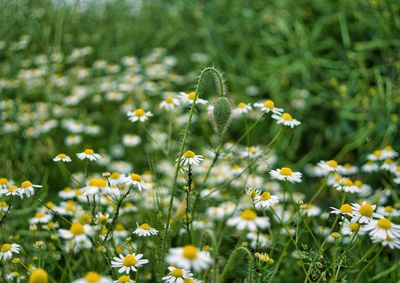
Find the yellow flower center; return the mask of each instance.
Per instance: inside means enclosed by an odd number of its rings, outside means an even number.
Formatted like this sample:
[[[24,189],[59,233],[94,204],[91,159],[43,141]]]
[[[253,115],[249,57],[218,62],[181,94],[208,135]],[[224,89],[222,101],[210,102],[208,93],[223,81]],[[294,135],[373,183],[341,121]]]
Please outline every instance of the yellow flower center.
[[[197,258],[197,248],[193,245],[185,245],[183,249],[183,256],[188,259],[191,260],[193,260]]]
[[[0,185],[4,185],[8,183],[8,179],[4,178],[0,178]]]
[[[185,152],[184,155],[185,158],[191,158],[195,157],[195,153],[193,151],[189,150]]]
[[[100,215],[99,219],[98,219],[100,224],[106,224],[108,219],[106,215]]]
[[[352,213],[352,207],[348,204],[343,204],[340,208],[340,212],[345,213]]]
[[[46,271],[40,268],[33,271],[32,272],[29,279],[29,283],[47,283],[48,281],[48,275]]]
[[[4,253],[10,250],[12,246],[10,245],[12,244],[5,243],[7,244],[3,244],[1,248],[1,252]]]
[[[268,192],[264,192],[261,196],[261,200],[266,201],[270,199],[271,197],[270,193]]]
[[[344,168],[349,169],[353,166],[349,163],[346,163],[344,166]]]
[[[8,203],[4,201],[0,201],[0,207],[4,207],[2,208],[9,206],[6,204]]]
[[[374,154],[376,157],[380,157],[382,153],[381,150],[376,150],[375,149]]]
[[[392,224],[390,220],[385,218],[382,218],[378,220],[377,225],[378,227],[383,229],[388,230],[391,228]]]
[[[94,150],[92,149],[87,149],[83,152],[87,155],[94,155]]]
[[[24,181],[21,185],[22,189],[23,187],[24,189],[32,186],[32,183],[29,181]]]
[[[248,105],[246,103],[240,102],[237,107],[238,108],[240,108],[241,109],[246,107]]]
[[[89,186],[103,187],[107,186],[107,184],[105,180],[104,179],[94,178],[89,181]]]
[[[359,188],[361,188],[361,187],[363,184],[361,180],[355,180],[354,185]]]
[[[386,151],[393,151],[393,150],[392,146],[387,146],[383,149]]]
[[[286,121],[290,121],[293,120],[292,116],[288,113],[283,113],[281,117],[282,117],[282,119]]]
[[[287,167],[282,167],[280,170],[280,174],[286,176],[291,176],[293,173],[291,169]]]
[[[194,280],[189,278],[185,278],[183,282],[184,283],[194,283]]]
[[[169,104],[173,104],[173,100],[174,101],[172,97],[167,97],[165,100],[165,102]]]
[[[141,108],[139,108],[135,110],[133,114],[136,116],[140,117],[144,115],[145,115],[145,113],[143,109]]]
[[[111,179],[118,179],[120,177],[120,173],[116,172],[113,172],[110,176]]]
[[[95,283],[101,280],[101,276],[98,273],[94,272],[89,272],[85,275],[84,279],[90,283]]]
[[[54,207],[54,203],[50,201],[46,203],[46,206],[49,208],[53,208]]]
[[[65,208],[67,211],[72,211],[74,210],[75,202],[71,200],[70,200],[66,203]]]
[[[177,268],[175,268],[175,269],[171,271],[171,275],[175,277],[180,278],[183,276],[183,271],[181,269]]]
[[[10,186],[9,186],[7,190],[9,191],[7,192],[12,192],[16,190],[18,187],[16,185],[12,185]]]
[[[273,109],[275,106],[273,101],[271,100],[266,100],[264,103],[264,107],[269,109]]]
[[[56,156],[59,158],[63,159],[67,156],[65,154],[61,153]]]
[[[353,184],[352,180],[348,179],[346,181],[345,179],[344,185],[347,186],[352,186]]]
[[[393,208],[392,206],[387,206],[384,208],[385,212],[390,213],[392,213],[394,209]]]
[[[357,223],[351,223],[349,226],[352,232],[358,232],[359,228],[359,224]]]
[[[247,209],[243,211],[240,215],[241,218],[245,220],[254,220],[257,216],[257,215],[254,211],[250,209]]]
[[[132,174],[131,175],[131,180],[138,182],[140,182],[142,179],[140,175],[134,173]]]
[[[360,207],[359,212],[362,216],[368,217],[372,217],[373,213],[373,207],[369,204],[365,204]]]
[[[338,164],[337,163],[335,160],[329,160],[328,162],[327,160],[327,165],[333,168],[336,168]]]
[[[119,231],[124,231],[125,229],[124,225],[120,223],[117,223],[115,226],[115,230],[121,232]]]
[[[197,94],[193,91],[187,94],[187,98],[193,101],[195,99],[196,95]]]
[[[84,228],[84,227],[81,223],[77,222],[71,224],[70,231],[73,235],[78,236],[76,235],[81,235],[85,233]]]
[[[118,279],[118,283],[119,282],[123,283],[128,282],[130,281],[130,277],[127,275],[122,275],[124,276],[120,276]]]
[[[149,224],[145,223],[142,224],[138,227],[144,230],[150,230],[151,228],[151,226]]]
[[[130,267],[136,265],[137,261],[136,258],[132,255],[128,255],[124,257],[123,262],[124,265]]]
[[[45,214],[42,212],[38,212],[35,214],[35,218],[43,218]]]

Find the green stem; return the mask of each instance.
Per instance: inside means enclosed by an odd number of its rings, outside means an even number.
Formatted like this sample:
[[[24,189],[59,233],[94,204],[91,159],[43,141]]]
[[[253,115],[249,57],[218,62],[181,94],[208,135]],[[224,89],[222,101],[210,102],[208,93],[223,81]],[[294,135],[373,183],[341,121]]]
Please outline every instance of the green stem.
[[[381,248],[376,254],[370,262],[359,272],[354,282],[355,283],[357,283],[361,278],[361,276],[368,268],[378,257],[382,251],[384,247],[382,246]]]
[[[238,255],[242,252],[246,254],[248,258],[249,262],[248,275],[249,273],[249,282],[252,283],[252,273],[254,262],[253,264],[254,261],[253,257],[251,253],[247,248],[243,247],[239,247],[234,250],[229,258],[223,271],[221,275],[220,280],[221,283],[226,282],[225,280],[227,276],[234,264],[234,261]]]

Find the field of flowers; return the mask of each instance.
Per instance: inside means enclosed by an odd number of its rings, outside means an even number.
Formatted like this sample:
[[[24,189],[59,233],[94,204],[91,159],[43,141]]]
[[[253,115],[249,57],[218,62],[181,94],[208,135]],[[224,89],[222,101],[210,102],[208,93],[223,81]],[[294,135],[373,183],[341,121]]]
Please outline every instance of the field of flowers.
[[[400,196],[399,121],[400,99],[400,4],[393,0],[283,0],[152,1],[134,0],[16,0],[0,2],[0,282],[58,283],[165,282],[169,283],[268,282],[400,282]]]

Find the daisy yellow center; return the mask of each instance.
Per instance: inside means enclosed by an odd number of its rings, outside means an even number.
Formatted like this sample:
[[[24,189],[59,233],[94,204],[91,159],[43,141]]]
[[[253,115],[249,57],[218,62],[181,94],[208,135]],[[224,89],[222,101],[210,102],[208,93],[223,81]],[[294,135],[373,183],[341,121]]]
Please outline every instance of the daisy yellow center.
[[[175,269],[171,271],[171,275],[175,277],[180,278],[183,276],[183,271],[181,269],[177,268],[175,268]]]
[[[273,101],[269,100],[268,100],[264,102],[264,107],[269,109],[273,109],[275,106]]]
[[[264,192],[261,196],[261,200],[266,201],[270,199],[271,197],[270,193],[268,192]]]
[[[134,111],[134,115],[140,117],[145,115],[145,113],[143,109],[141,108],[139,108]]]
[[[335,160],[329,160],[328,162],[327,160],[327,165],[333,168],[337,167],[338,164],[337,163]]]
[[[347,169],[349,169],[353,166],[349,163],[347,163],[343,166]]]
[[[348,204],[343,204],[340,208],[340,212],[345,213],[352,213],[352,207]]]
[[[135,257],[132,255],[128,255],[124,257],[123,262],[124,266],[126,266],[130,267],[136,265],[137,261]]]
[[[65,206],[65,209],[68,211],[73,211],[75,204],[75,202],[71,200],[67,202]]]
[[[133,173],[132,175],[131,173],[131,178],[133,181],[140,182],[142,179],[140,175]]]
[[[120,276],[118,279],[118,283],[119,282],[123,283],[128,282],[130,281],[130,277],[127,275],[122,275],[124,276]]]
[[[116,172],[113,172],[110,176],[111,179],[118,179],[120,177],[120,173]]]
[[[4,178],[0,178],[0,185],[4,185],[8,183],[8,179]]]
[[[393,211],[393,207],[391,206],[387,206],[384,208],[385,212],[390,213],[394,212]]]
[[[22,188],[27,188],[32,186],[32,183],[29,181],[24,181],[21,185]]]
[[[356,180],[354,183],[355,186],[359,188],[363,185],[362,181],[360,180]]]
[[[280,174],[286,176],[291,176],[293,173],[291,169],[287,167],[282,167],[280,170]]]
[[[107,185],[106,181],[102,179],[99,179],[95,178],[97,179],[92,179],[89,181],[89,185],[92,186],[101,187],[105,187]]]
[[[189,278],[185,278],[187,279],[184,279],[183,283],[194,283],[194,280]]]
[[[282,117],[282,119],[286,121],[290,121],[293,120],[292,116],[288,113],[283,113],[281,117]]]
[[[383,149],[386,151],[393,151],[393,150],[392,146],[387,146]]]
[[[382,153],[381,150],[375,150],[374,153],[375,156],[380,157]]]
[[[115,225],[115,230],[118,231],[124,231],[125,229],[123,224],[119,223]]]
[[[12,246],[10,245],[12,244],[5,243],[7,244],[3,244],[1,248],[1,252],[4,253],[10,250]]]
[[[83,152],[87,155],[94,155],[94,150],[92,149],[87,149]]]
[[[386,164],[393,164],[394,161],[393,160],[389,158],[390,159],[387,159],[383,162]]]
[[[84,234],[85,230],[84,232],[84,227],[81,223],[77,222],[73,223],[72,223],[70,228],[70,232],[74,235],[75,235],[75,236]]]
[[[89,272],[85,275],[84,279],[90,283],[95,283],[101,280],[101,276],[98,273],[94,272]]]
[[[13,185],[9,186],[7,190],[9,191],[7,192],[12,192],[16,190],[17,188],[17,186],[16,185]]]
[[[240,214],[240,216],[241,218],[245,220],[254,220],[257,216],[257,215],[253,210],[249,209],[245,210]]]
[[[43,218],[45,214],[42,212],[38,212],[35,214],[35,218]]]
[[[99,223],[101,224],[105,224],[106,223],[108,218],[107,217],[106,215],[100,215],[99,219]]]
[[[372,217],[373,213],[373,207],[369,204],[365,204],[360,207],[359,212],[362,216],[368,217]]]
[[[169,97],[165,99],[166,103],[171,104],[173,104],[173,100],[174,101],[172,97]]]
[[[192,151],[189,150],[185,152],[184,155],[185,158],[191,158],[195,157],[195,153]]]
[[[238,108],[245,108],[247,106],[246,103],[241,102],[238,104]]]
[[[346,181],[345,179],[344,185],[347,186],[352,186],[353,184],[352,180],[348,179]]]
[[[62,159],[67,157],[66,156],[66,155],[62,153],[61,153],[57,155],[57,157]]]
[[[357,223],[351,223],[349,226],[352,232],[358,232],[359,228],[359,224]]]
[[[50,201],[46,203],[46,207],[51,208],[55,207],[54,206],[54,203]]]
[[[382,218],[378,220],[377,225],[378,227],[383,229],[388,230],[391,228],[392,224],[390,220],[385,218]]]
[[[183,249],[183,257],[187,258],[185,259],[193,260],[197,258],[197,248],[193,245],[186,245]]]
[[[144,230],[150,230],[151,228],[151,226],[149,224],[145,223],[142,224],[138,227]]]
[[[195,92],[191,92],[187,94],[187,98],[191,100],[194,100],[196,96],[196,93]]]
[[[30,276],[29,283],[47,283],[48,281],[48,275],[46,271],[40,268],[33,271],[32,272]]]
[[[3,201],[0,201],[0,207],[4,207],[2,208],[7,207],[7,202]]]

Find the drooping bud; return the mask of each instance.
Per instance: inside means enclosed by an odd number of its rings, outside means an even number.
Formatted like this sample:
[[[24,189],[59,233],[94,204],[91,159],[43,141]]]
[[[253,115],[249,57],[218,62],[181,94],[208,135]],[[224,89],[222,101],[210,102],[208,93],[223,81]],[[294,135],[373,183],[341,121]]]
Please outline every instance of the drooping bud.
[[[213,110],[211,114],[211,121],[215,131],[221,137],[227,129],[230,123],[232,114],[232,107],[231,103],[227,97],[223,96],[219,96],[215,101]]]

